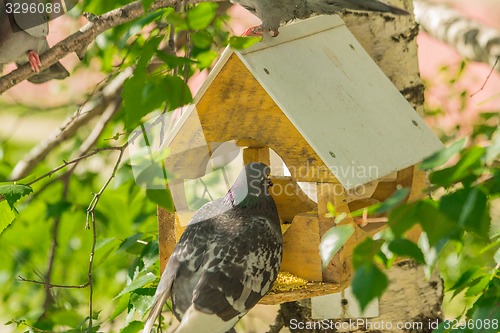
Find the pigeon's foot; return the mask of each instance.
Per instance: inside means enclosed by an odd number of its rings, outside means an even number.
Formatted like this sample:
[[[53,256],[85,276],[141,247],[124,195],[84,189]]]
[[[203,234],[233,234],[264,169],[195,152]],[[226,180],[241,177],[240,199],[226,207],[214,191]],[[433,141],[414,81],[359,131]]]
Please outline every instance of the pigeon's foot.
[[[262,26],[256,26],[249,28],[243,32],[242,36],[251,36],[262,37],[265,31]],[[272,37],[274,37],[278,36],[279,32],[277,29],[275,30],[270,30],[271,33],[272,31]]]
[[[30,65],[32,70],[37,73],[40,71],[41,63],[39,56],[35,51],[31,50],[32,51],[28,51],[28,56]]]

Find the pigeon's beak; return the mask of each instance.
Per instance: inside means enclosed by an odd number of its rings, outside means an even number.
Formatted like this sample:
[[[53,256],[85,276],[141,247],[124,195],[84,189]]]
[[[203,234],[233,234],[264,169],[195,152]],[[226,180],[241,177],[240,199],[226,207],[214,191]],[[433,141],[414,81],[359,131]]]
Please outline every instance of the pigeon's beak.
[[[267,175],[266,177],[268,185],[268,187],[272,187],[273,185],[273,183],[270,177],[270,175]]]

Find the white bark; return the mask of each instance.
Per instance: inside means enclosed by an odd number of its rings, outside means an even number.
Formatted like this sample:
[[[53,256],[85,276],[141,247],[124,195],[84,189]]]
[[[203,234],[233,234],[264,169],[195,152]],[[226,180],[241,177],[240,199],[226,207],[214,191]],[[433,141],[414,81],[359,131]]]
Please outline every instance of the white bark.
[[[417,21],[423,30],[435,38],[448,44],[455,48],[460,55],[468,59],[486,63],[500,71],[500,63],[498,60],[500,56],[500,31],[486,26],[475,20],[466,17],[461,13],[445,5],[441,5],[422,0],[414,0],[415,10],[415,16]]]

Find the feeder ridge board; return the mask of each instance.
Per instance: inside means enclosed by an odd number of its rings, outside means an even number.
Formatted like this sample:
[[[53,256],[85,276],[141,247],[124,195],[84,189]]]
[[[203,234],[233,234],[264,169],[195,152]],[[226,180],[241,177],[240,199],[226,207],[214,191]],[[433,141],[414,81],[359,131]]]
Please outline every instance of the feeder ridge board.
[[[290,171],[291,176],[272,176],[273,183],[293,189],[273,194],[283,226],[284,255],[281,270],[292,274],[302,281],[296,289],[278,288],[263,298],[260,304],[277,304],[341,291],[348,286],[352,272],[351,261],[353,247],[384,228],[386,220],[383,216],[369,217],[368,223],[362,224],[350,217],[348,213],[388,199],[399,186],[412,189],[407,201],[420,197],[426,184],[425,174],[414,165],[443,147],[441,142],[365,51],[338,16],[318,16],[282,27],[277,38],[268,38],[244,51],[225,50],[191,105],[182,115],[165,142],[171,151],[164,164],[180,179],[193,179],[203,176],[212,153],[223,143],[234,140],[243,150],[243,163],[262,162],[272,167],[269,148],[279,155]],[[181,182],[170,182],[169,189],[175,188],[178,198],[174,198],[176,213],[171,213],[159,207],[158,215],[161,270],[193,213],[187,209]],[[336,212],[348,214],[340,224],[352,223],[356,227],[353,235],[323,270],[318,249],[321,237],[335,224],[333,218],[326,216],[329,201],[334,205]],[[317,203],[310,199],[299,187],[298,182],[316,183]],[[415,240],[421,231],[414,229],[409,232]],[[361,185],[364,190],[362,194],[355,192]]]

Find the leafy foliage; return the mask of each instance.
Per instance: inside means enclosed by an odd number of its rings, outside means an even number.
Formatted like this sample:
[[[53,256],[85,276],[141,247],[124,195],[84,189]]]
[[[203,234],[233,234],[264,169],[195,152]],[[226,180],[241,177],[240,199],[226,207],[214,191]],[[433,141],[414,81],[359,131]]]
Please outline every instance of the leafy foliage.
[[[141,18],[106,31],[98,37],[80,66],[100,66],[100,70],[111,78],[132,67],[134,73],[126,80],[121,93],[121,108],[107,125],[93,147],[101,150],[111,146],[118,149],[98,151],[92,158],[92,163],[75,163],[51,175],[51,179],[42,176],[29,186],[22,182],[0,184],[0,234],[2,246],[0,276],[3,292],[0,302],[1,318],[19,331],[56,332],[139,332],[142,328],[141,319],[153,301],[154,290],[153,285],[159,275],[157,231],[157,205],[172,209],[172,200],[166,188],[144,188],[140,178],[159,171],[148,169],[137,180],[132,173],[131,160],[126,159],[117,164],[116,151],[125,149],[129,138],[144,136],[136,128],[154,114],[168,112],[193,101],[187,82],[193,75],[209,68],[229,41],[229,35],[224,26],[227,16],[213,3],[201,3],[197,5],[182,6],[177,10],[167,8],[145,13]],[[87,138],[87,133],[83,129],[51,155],[38,164],[32,174],[43,175],[65,161],[69,161]],[[7,179],[14,166],[31,147],[22,146],[13,141],[0,142],[0,179]],[[98,15],[132,2],[128,0],[114,1],[85,0],[80,2],[78,9]],[[230,40],[238,48],[246,47],[259,39],[238,37]],[[143,9],[151,8],[152,0],[142,0]],[[109,184],[102,193],[98,192],[111,179]],[[46,289],[43,283],[56,286]],[[93,298],[89,299],[90,286]]]
[[[410,203],[403,203],[399,200],[402,196],[396,192],[384,205],[384,210],[389,212],[389,229],[380,234],[380,238],[376,241],[368,239],[356,247],[353,257],[353,263],[356,270],[352,282],[353,292],[364,309],[370,301],[381,295],[387,286],[387,279],[378,266],[390,267],[397,256],[410,258],[427,266],[429,272],[433,270],[438,262],[439,272],[444,281],[446,290],[453,297],[463,295],[471,300],[471,305],[464,314],[466,320],[498,318],[498,299],[500,299],[500,282],[498,256],[500,249],[500,232],[492,230],[490,212],[492,202],[500,196],[500,169],[496,161],[498,154],[496,143],[486,146],[473,146],[462,148],[463,141],[451,145],[423,162],[424,169],[435,168],[429,175],[436,193],[442,193],[436,199],[426,198]],[[418,245],[405,238],[405,233],[417,224],[424,230]],[[444,164],[450,159],[456,162]],[[379,204],[373,211],[381,208]],[[471,329],[471,333],[478,329]]]

